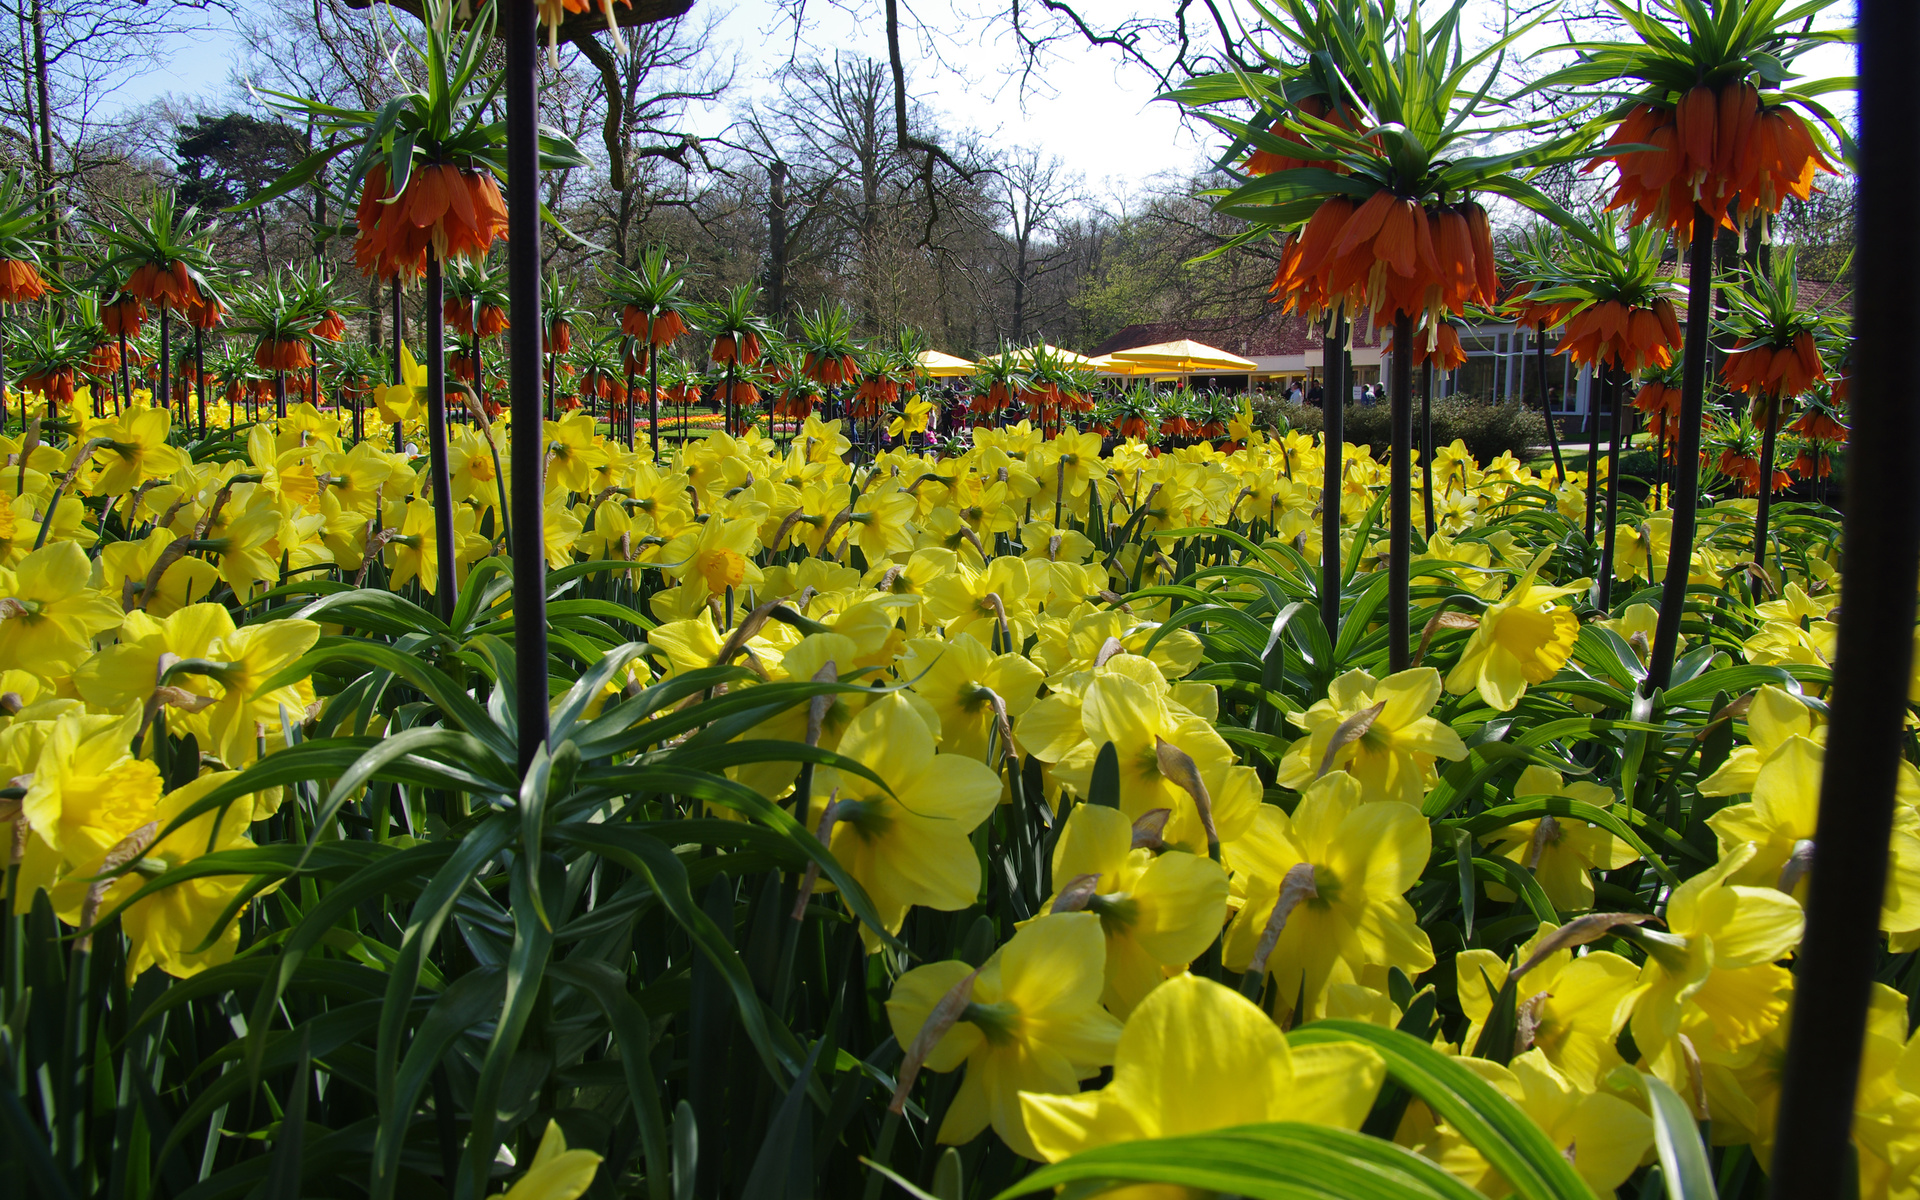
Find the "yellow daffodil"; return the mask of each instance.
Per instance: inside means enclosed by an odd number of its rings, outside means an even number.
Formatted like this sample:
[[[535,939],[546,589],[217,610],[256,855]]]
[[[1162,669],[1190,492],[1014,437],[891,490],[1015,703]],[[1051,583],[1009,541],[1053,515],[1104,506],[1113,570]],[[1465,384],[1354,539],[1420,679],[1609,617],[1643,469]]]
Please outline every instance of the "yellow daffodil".
[[[1057,888],[1072,888],[1066,897],[1076,911],[1081,907],[1100,916],[1106,944],[1104,1005],[1123,1019],[1171,974],[1179,973],[1215,940],[1225,923],[1229,890],[1226,872],[1207,857],[1173,850],[1156,856],[1150,849],[1133,847],[1133,824],[1117,809],[1080,804],[1069,814],[1052,857],[1052,876]],[[1043,911],[1061,911],[1062,894],[1059,890],[1043,904]]]
[[[1480,622],[1446,681],[1447,690],[1455,695],[1477,690],[1483,701],[1502,712],[1514,708],[1530,684],[1540,684],[1555,675],[1570,656],[1578,634],[1578,619],[1571,610],[1553,602],[1580,590],[1577,586],[1545,587],[1535,582],[1551,551],[1543,551],[1509,592],[1482,615]]]
[[[1556,910],[1580,911],[1592,908],[1594,893],[1591,871],[1622,868],[1639,858],[1636,851],[1600,827],[1581,820],[1549,815],[1497,829],[1480,839],[1496,855],[1510,860],[1531,871]],[[1514,800],[1555,795],[1581,801],[1604,810],[1614,804],[1614,792],[1600,785],[1582,782],[1565,783],[1557,771],[1534,764],[1524,769],[1513,788]],[[1488,895],[1508,902],[1516,898],[1511,891],[1496,884],[1487,884]]]
[[[1597,1195],[1609,1195],[1634,1172],[1654,1142],[1651,1118],[1621,1097],[1578,1086],[1561,1073],[1539,1050],[1517,1056],[1507,1068],[1482,1060],[1461,1060],[1506,1094],[1547,1136]],[[1490,1197],[1508,1196],[1513,1189],[1462,1136],[1442,1127],[1437,1160],[1452,1173]]]
[[[12,570],[0,569],[0,669],[21,669],[48,678],[68,673],[91,651],[93,638],[116,628],[123,618],[117,601],[88,587],[89,566],[85,552],[74,542],[58,542],[29,553]]]
[[[1278,1027],[1252,1003],[1217,982],[1182,974],[1156,989],[1128,1019],[1115,1049],[1112,1081],[1104,1088],[1077,1094],[1023,1093],[1019,1099],[1033,1149],[1046,1161],[1058,1161],[1085,1150],[1132,1141],[1197,1133],[1259,1122],[1289,1121],[1356,1130],[1369,1111],[1384,1075],[1384,1061],[1372,1050],[1354,1043],[1292,1048]],[[1133,1188],[1104,1194],[1141,1198],[1192,1194],[1155,1188]]]
[[[502,1200],[577,1200],[591,1185],[602,1159],[601,1155],[585,1149],[569,1149],[558,1121],[549,1120],[536,1153],[526,1173],[502,1195]]]
[[[896,933],[914,904],[952,912],[973,905],[980,886],[980,864],[968,837],[998,802],[1002,785],[997,775],[979,761],[954,754],[937,754],[933,734],[911,704],[896,692],[867,707],[854,718],[840,739],[839,753],[872,769],[892,790],[847,772],[821,771],[813,784],[818,795],[835,795],[830,849],[867,891],[887,929]],[[877,944],[870,930],[862,930],[871,945]]]
[[[960,1018],[942,1035],[926,1058],[926,1069],[947,1073],[965,1064],[966,1073],[937,1134],[940,1143],[965,1144],[991,1125],[1010,1148],[1031,1159],[1042,1156],[1027,1130],[1022,1106],[1028,1094],[1074,1094],[1082,1081],[1113,1061],[1122,1025],[1098,1005],[1105,953],[1100,918],[1090,912],[1043,915],[1021,929],[979,968]],[[973,973],[964,962],[948,961],[917,968],[900,977],[885,1007],[895,1036],[902,1046],[913,1044],[941,999]]]
[[[946,640],[914,639],[906,643],[907,653],[899,669],[914,691],[931,705],[939,717],[942,749],[952,753],[986,761],[989,737],[999,720],[1015,721],[1032,706],[1043,677],[1039,668],[1019,654],[994,655],[969,633]],[[1010,748],[1000,745],[1002,757]]]
[[[1308,1015],[1319,1015],[1329,983],[1356,981],[1367,966],[1397,967],[1414,977],[1435,964],[1431,944],[1403,895],[1420,877],[1431,851],[1431,830],[1418,808],[1396,801],[1365,802],[1359,782],[1343,772],[1332,772],[1311,784],[1291,817],[1277,806],[1261,805],[1249,833],[1230,848],[1228,863],[1244,898],[1223,945],[1223,959],[1231,969],[1246,971],[1264,944],[1278,1004],[1290,1011],[1302,1003]],[[1284,902],[1291,906],[1276,918],[1276,908]]]
[[[1593,1088],[1622,1061],[1614,1043],[1629,1014],[1627,1002],[1640,970],[1632,961],[1608,951],[1593,951],[1577,957],[1567,948],[1546,955],[1525,974],[1517,987],[1517,1004],[1524,1018],[1519,1049],[1537,1048],[1564,1076],[1583,1089]],[[1454,960],[1461,1007],[1471,1024],[1461,1045],[1470,1048],[1477,1043],[1498,991],[1506,985],[1511,967],[1528,962],[1553,928],[1543,923],[1536,935],[1517,949],[1517,965],[1485,949],[1462,950]]]
[[[1771,887],[1753,887],[1730,882],[1756,855],[1755,847],[1746,845],[1727,855],[1714,867],[1687,880],[1669,896],[1666,918],[1669,932],[1641,931],[1637,937],[1648,953],[1632,998],[1631,1029],[1636,1046],[1670,1082],[1691,1086],[1675,1041],[1684,1032],[1700,1058],[1709,1060],[1732,1053],[1764,1036],[1784,1015],[1792,977],[1775,963],[1797,945],[1804,922],[1800,906],[1789,896]]]
[[[1459,760],[1467,756],[1466,746],[1453,730],[1428,714],[1441,694],[1441,677],[1433,668],[1414,668],[1377,681],[1365,671],[1351,671],[1333,680],[1327,697],[1292,718],[1308,735],[1292,744],[1276,775],[1276,783],[1301,790],[1330,770],[1343,770],[1359,782],[1367,799],[1396,801],[1417,806],[1435,779],[1435,759]]]

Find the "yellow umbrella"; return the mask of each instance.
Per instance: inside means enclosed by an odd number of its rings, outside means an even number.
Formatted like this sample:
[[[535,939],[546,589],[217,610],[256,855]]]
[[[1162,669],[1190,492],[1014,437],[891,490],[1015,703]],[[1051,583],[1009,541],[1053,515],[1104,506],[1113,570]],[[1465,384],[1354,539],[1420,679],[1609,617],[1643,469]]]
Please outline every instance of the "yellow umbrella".
[[[948,378],[974,375],[977,371],[977,365],[968,360],[934,350],[922,351],[917,357],[919,368],[922,373],[937,378]]]
[[[1072,351],[1046,344],[1039,348],[1044,350],[1055,363],[1073,367],[1087,367],[1092,365],[1094,360]],[[1005,356],[1009,362],[1027,362],[1033,360],[1035,347],[1024,347],[1010,352]]]
[[[1141,376],[1164,373],[1174,373],[1166,369],[1145,364],[1118,360],[1112,355],[1102,355],[1089,360],[1088,365],[1100,374],[1124,376]]]
[[[1234,354],[1183,338],[1177,341],[1117,351],[1106,357],[1116,360],[1150,367],[1162,372],[1193,373],[1244,373],[1258,370],[1258,364]]]

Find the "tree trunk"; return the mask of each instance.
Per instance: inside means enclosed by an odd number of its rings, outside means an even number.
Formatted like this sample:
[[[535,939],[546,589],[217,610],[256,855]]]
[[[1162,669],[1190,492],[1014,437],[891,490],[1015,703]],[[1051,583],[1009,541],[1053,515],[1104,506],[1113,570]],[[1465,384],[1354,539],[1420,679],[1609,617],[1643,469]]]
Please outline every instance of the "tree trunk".
[[[769,315],[777,322],[784,320],[788,303],[787,282],[789,244],[788,207],[785,189],[788,167],[783,161],[776,159],[769,165],[768,220],[768,258],[766,293]]]

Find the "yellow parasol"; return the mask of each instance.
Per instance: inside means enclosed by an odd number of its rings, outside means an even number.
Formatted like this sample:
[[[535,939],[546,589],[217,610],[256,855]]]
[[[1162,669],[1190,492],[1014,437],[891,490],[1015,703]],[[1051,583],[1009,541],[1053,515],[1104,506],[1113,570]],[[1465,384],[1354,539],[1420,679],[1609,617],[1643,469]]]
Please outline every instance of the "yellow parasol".
[[[1182,340],[1116,351],[1106,357],[1112,360],[1150,368],[1155,371],[1186,374],[1201,373],[1246,373],[1259,370],[1258,364],[1234,354],[1190,340]]]
[[[1089,364],[1095,371],[1106,375],[1129,376],[1146,376],[1158,374],[1175,374],[1173,370],[1150,365],[1119,360],[1112,355],[1102,355],[1089,360]]]
[[[926,350],[917,355],[919,372],[935,378],[946,378],[970,376],[977,372],[977,365],[968,360],[934,350]]]
[[[1070,367],[1091,367],[1094,360],[1075,352],[1044,343],[1039,349],[1044,350],[1049,358],[1057,364]],[[1035,347],[1024,347],[1009,352],[1006,356],[1007,361],[1021,363],[1032,361],[1035,353]]]

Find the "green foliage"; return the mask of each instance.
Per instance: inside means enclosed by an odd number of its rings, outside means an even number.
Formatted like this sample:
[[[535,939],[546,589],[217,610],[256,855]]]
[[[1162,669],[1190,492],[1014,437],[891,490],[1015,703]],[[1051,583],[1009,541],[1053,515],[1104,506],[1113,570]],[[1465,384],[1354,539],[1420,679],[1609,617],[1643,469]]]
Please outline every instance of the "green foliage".
[[[1510,403],[1491,403],[1474,399],[1448,398],[1432,402],[1433,445],[1438,449],[1462,440],[1477,461],[1484,463],[1504,453],[1528,462],[1534,449],[1547,445],[1548,436],[1544,416]],[[1384,402],[1368,405],[1347,404],[1343,411],[1343,431],[1346,442],[1370,447],[1376,459],[1384,459],[1390,447],[1390,406]],[[1292,403],[1272,394],[1261,394],[1255,401],[1256,423],[1265,428],[1281,426],[1317,436],[1324,428],[1324,411],[1317,407]],[[1418,404],[1415,400],[1416,446],[1418,439]]]

